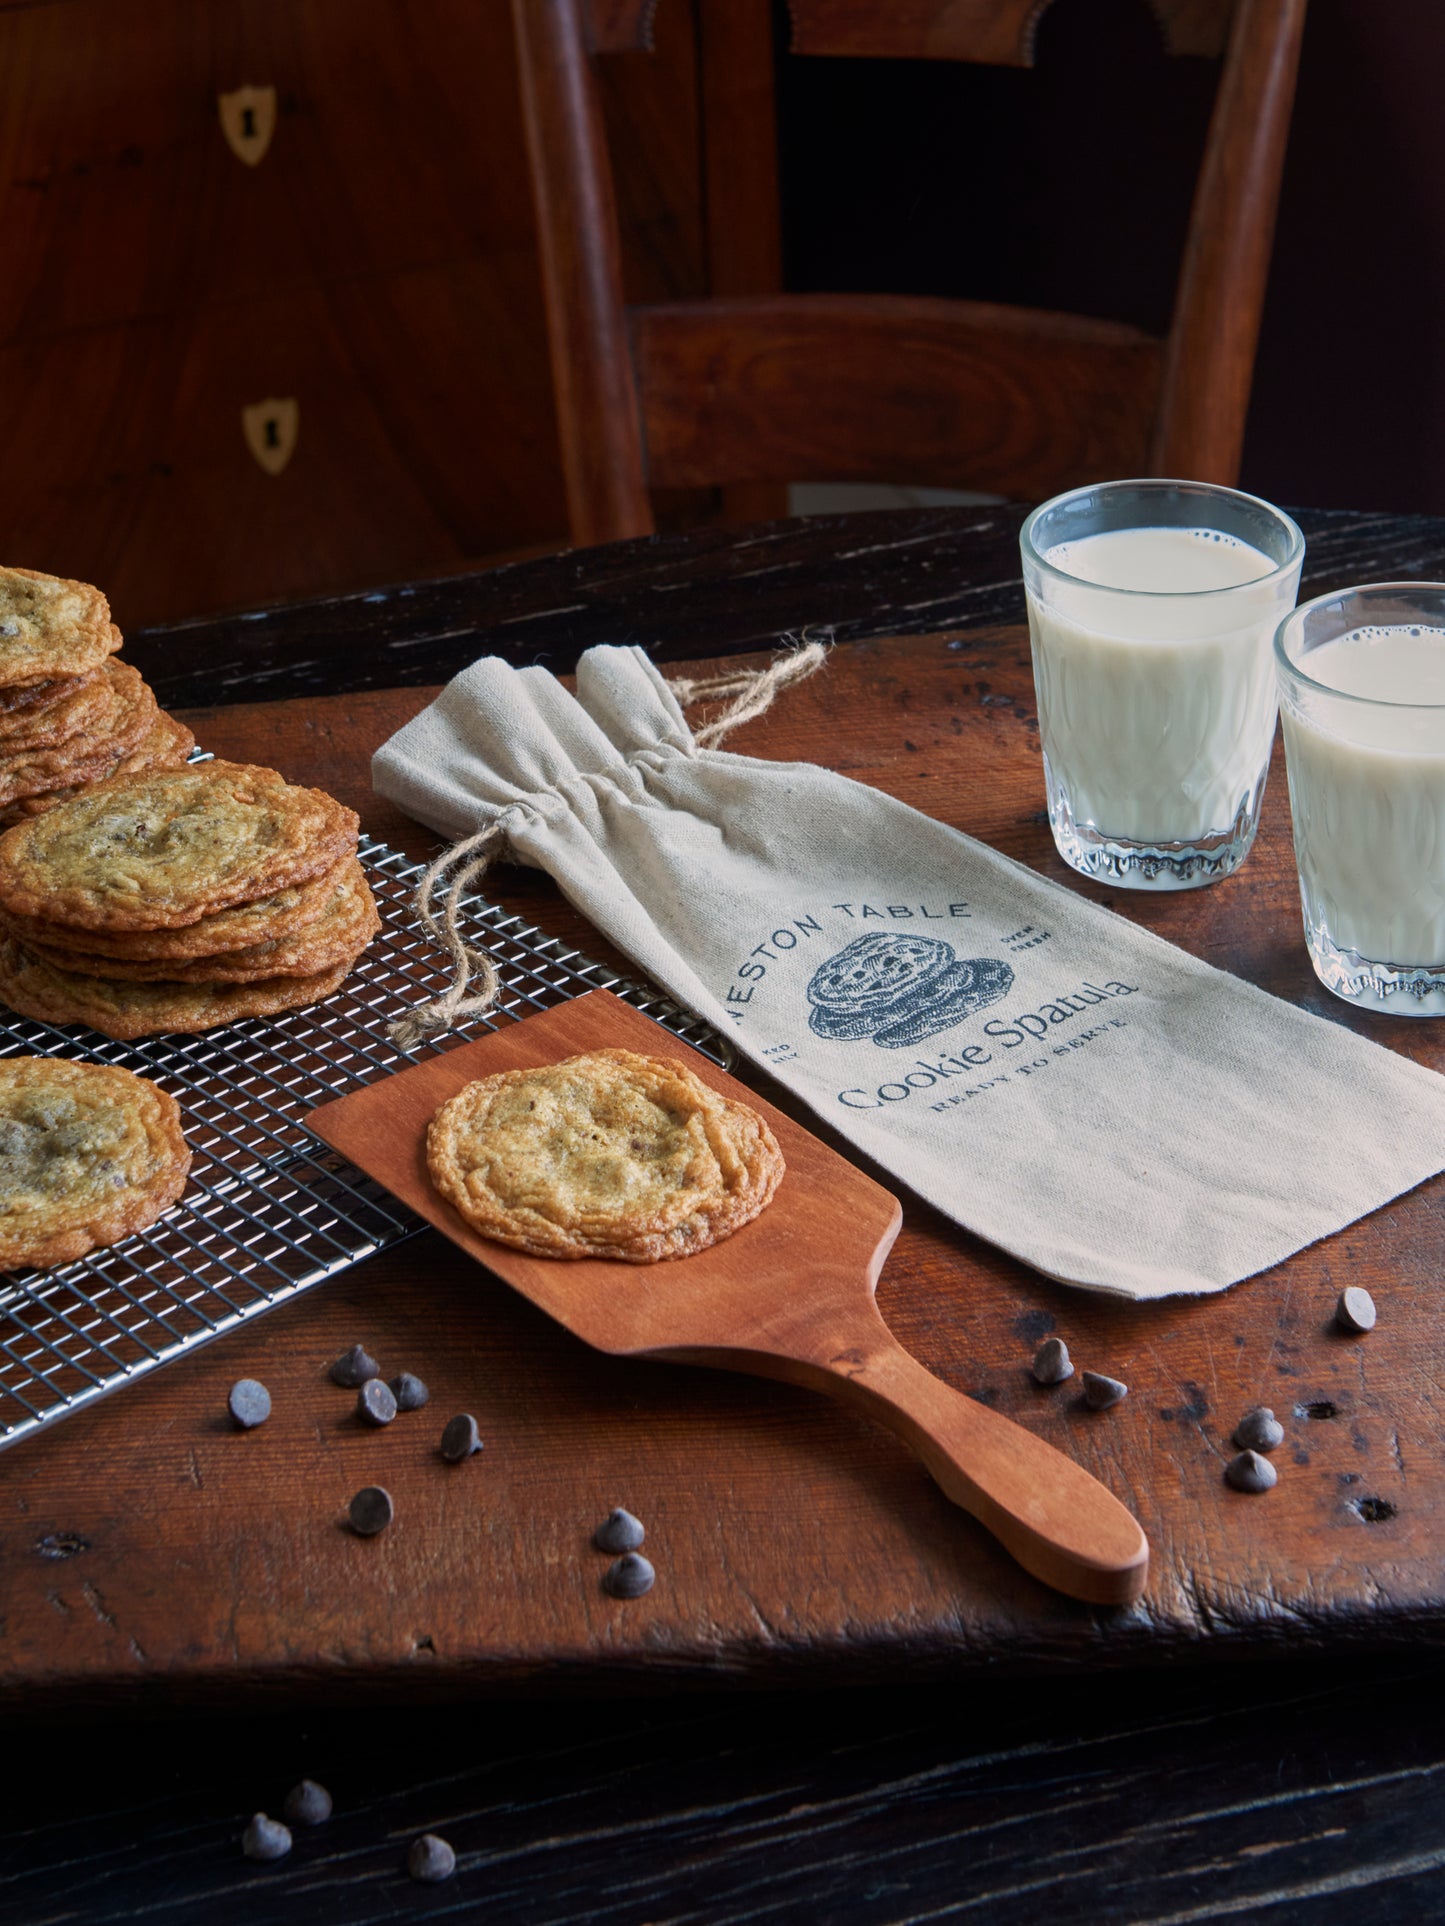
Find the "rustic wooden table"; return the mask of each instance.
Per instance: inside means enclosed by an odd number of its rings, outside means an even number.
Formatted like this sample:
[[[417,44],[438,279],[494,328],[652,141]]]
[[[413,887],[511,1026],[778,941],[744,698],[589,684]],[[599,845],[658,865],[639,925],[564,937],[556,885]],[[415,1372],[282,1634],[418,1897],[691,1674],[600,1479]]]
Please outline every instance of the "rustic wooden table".
[[[11,1715],[6,1757],[29,1763],[0,1873],[0,1919],[364,1919],[475,1908],[515,1921],[1035,1919],[1329,1918],[1347,1891],[1360,1918],[1428,1918],[1445,1832],[1434,1789],[1442,1597],[1436,1529],[1444,1495],[1435,1296],[1445,1263],[1440,1181],[1220,1300],[1132,1309],[1049,1286],[912,1203],[878,1300],[898,1336],[934,1369],[1077,1454],[1136,1509],[1155,1543],[1155,1581],[1131,1613],[1090,1612],[1025,1579],[881,1433],[800,1390],[595,1358],[428,1233],[0,1459],[0,1671]],[[639,640],[671,659],[757,647],[784,629],[830,625],[849,645],[735,746],[832,763],[1063,878],[1043,817],[1010,510],[867,517],[623,546],[448,583],[133,639],[131,651],[168,699],[219,753],[273,762],[361,807],[369,827],[419,852],[429,839],[369,796],[366,756],[440,678],[487,648],[564,667],[592,640]],[[1164,935],[1330,1017],[1355,1021],[1315,987],[1299,943],[1282,782],[1276,778],[1261,844],[1242,876],[1196,896],[1115,900]],[[475,1408],[489,1443],[481,1461],[439,1488],[428,1414],[377,1438],[353,1426],[323,1367],[353,1338],[429,1379],[436,1409]],[[1445,524],[1314,515],[1305,593],[1348,579],[1445,574]],[[251,1869],[234,1852],[239,1823],[303,1772],[333,1780],[339,1817],[277,1869]],[[595,1516],[620,1501],[648,1519],[663,1580],[640,1608],[603,1600],[584,1539]],[[1134,1386],[1129,1402],[1101,1420],[1031,1386],[1026,1361],[1046,1329]],[[1279,1491],[1256,1503],[1223,1491],[1220,1458],[1238,1412],[1263,1397],[1288,1423]],[[384,1458],[400,1518],[380,1547],[348,1538],[335,1513]],[[463,1856],[452,1886],[412,1888],[398,1868],[410,1833],[445,1831]],[[591,940],[545,878],[507,871],[497,893],[550,931]],[[1328,1311],[1346,1275],[1376,1285],[1382,1325],[1363,1345],[1331,1336]],[[278,1416],[241,1440],[220,1419],[227,1384],[248,1373],[271,1383]],[[1433,1027],[1394,1021],[1368,1033],[1445,1066]],[[1178,1670],[1179,1660],[1267,1655],[1291,1663]],[[741,1684],[755,1694],[668,1699],[679,1685]]]

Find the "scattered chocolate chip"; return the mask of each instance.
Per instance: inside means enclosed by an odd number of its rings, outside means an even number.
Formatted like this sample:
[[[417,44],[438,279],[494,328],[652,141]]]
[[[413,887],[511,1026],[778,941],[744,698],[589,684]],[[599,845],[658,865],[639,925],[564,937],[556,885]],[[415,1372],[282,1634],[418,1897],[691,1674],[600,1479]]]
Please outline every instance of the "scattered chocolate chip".
[[[626,1509],[615,1508],[593,1533],[593,1545],[600,1551],[615,1554],[637,1551],[645,1540],[645,1531],[640,1521]]]
[[[269,1818],[265,1813],[256,1812],[242,1834],[242,1850],[245,1856],[253,1860],[266,1862],[279,1860],[292,1850],[292,1834],[286,1826]]]
[[[228,1407],[235,1424],[244,1429],[254,1428],[269,1419],[272,1407],[270,1395],[265,1386],[257,1380],[246,1378],[236,1382],[231,1388],[228,1399]]]
[[[1239,1422],[1233,1435],[1233,1442],[1244,1451],[1271,1452],[1284,1441],[1284,1428],[1275,1418],[1271,1408],[1259,1406],[1250,1409]]]
[[[1361,1287],[1347,1287],[1340,1295],[1336,1307],[1335,1315],[1338,1325],[1344,1330],[1353,1334],[1364,1334],[1373,1329],[1376,1322],[1376,1308],[1370,1293]]]
[[[370,1356],[360,1344],[352,1346],[334,1361],[329,1373],[333,1382],[345,1388],[354,1389],[379,1376],[380,1368],[375,1359]]]
[[[358,1393],[356,1409],[358,1417],[369,1425],[380,1427],[391,1423],[397,1414],[397,1401],[390,1387],[379,1378],[372,1378],[363,1384]]]
[[[412,1373],[402,1372],[390,1381],[390,1388],[395,1399],[397,1410],[403,1412],[419,1409],[429,1402],[429,1390],[425,1383]]]
[[[390,1494],[383,1488],[369,1485],[357,1492],[350,1502],[349,1517],[352,1528],[358,1535],[369,1536],[382,1532],[393,1520],[394,1508]]]
[[[468,1414],[462,1413],[449,1420],[443,1431],[439,1447],[442,1456],[450,1462],[459,1463],[483,1448],[475,1418]]]
[[[618,1599],[632,1599],[642,1596],[651,1589],[655,1581],[655,1570],[651,1562],[637,1552],[629,1552],[614,1560],[605,1573],[602,1582],[605,1590]]]
[[[408,1850],[407,1867],[410,1876],[415,1880],[427,1883],[438,1883],[452,1877],[456,1869],[456,1856],[452,1847],[438,1835],[426,1834],[415,1840]]]
[[[1101,1374],[1086,1370],[1082,1374],[1083,1398],[1091,1410],[1102,1410],[1112,1407],[1128,1395],[1128,1387],[1123,1382]]]
[[[328,1790],[315,1781],[304,1779],[288,1792],[283,1805],[283,1816],[293,1825],[317,1826],[324,1823],[332,1816],[333,1802]]]
[[[1229,1461],[1224,1474],[1226,1482],[1233,1488],[1242,1492],[1257,1494],[1273,1488],[1277,1484],[1278,1475],[1275,1466],[1253,1449],[1245,1449]]]
[[[1051,1386],[1065,1381],[1075,1373],[1067,1347],[1063,1340],[1057,1337],[1049,1337],[1039,1347],[1033,1360],[1031,1371],[1036,1382],[1044,1386]]]

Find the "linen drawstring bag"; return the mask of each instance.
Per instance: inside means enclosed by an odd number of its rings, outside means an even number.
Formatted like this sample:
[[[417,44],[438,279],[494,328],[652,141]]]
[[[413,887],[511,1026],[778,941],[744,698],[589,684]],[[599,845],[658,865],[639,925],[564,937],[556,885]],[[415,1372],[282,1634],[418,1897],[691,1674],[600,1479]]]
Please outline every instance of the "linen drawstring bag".
[[[479,659],[382,747],[372,765],[375,789],[445,837],[473,839],[472,871],[496,848],[549,873],[572,902],[653,980],[707,1019],[868,1155],[957,1222],[1055,1279],[1135,1299],[1214,1291],[1270,1266],[1445,1168],[1445,1078],[1213,967],[903,803],[813,764],[770,762],[701,745],[663,678],[639,648],[595,647],[580,659],[574,697],[548,671]]]

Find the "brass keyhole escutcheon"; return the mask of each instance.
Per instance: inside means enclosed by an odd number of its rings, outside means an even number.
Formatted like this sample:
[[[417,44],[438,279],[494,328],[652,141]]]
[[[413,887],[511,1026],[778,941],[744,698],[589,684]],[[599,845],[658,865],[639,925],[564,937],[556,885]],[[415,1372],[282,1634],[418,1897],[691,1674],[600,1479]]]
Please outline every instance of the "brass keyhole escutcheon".
[[[255,166],[263,159],[269,148],[275,130],[277,98],[274,86],[257,86],[248,84],[228,93],[218,94],[217,101],[221,127],[230,150],[245,164]]]
[[[266,474],[276,476],[283,471],[294,453],[299,429],[299,408],[297,399],[270,397],[242,408],[242,426],[246,443],[253,457]]]

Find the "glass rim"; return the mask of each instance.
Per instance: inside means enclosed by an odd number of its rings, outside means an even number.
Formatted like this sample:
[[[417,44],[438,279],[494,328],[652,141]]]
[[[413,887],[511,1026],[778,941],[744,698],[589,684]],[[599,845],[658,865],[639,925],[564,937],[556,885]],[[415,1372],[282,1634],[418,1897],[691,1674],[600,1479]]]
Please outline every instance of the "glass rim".
[[[1184,600],[1194,597],[1222,597],[1269,584],[1301,564],[1306,545],[1304,535],[1291,516],[1263,498],[1220,484],[1165,477],[1138,477],[1083,485],[1054,496],[1032,510],[1022,526],[1019,537],[1030,559],[1046,574],[1072,585],[1093,589],[1104,594],[1136,597],[1142,600]],[[1265,512],[1284,527],[1290,538],[1290,550],[1285,560],[1247,582],[1223,587],[1183,590],[1165,590],[1117,588],[1080,577],[1051,563],[1034,542],[1034,526],[1045,513],[1081,496],[1106,494],[1131,488],[1145,490],[1183,490],[1248,504]]]
[[[1336,700],[1372,709],[1417,712],[1445,711],[1445,702],[1404,702],[1339,690],[1311,676],[1285,652],[1285,632],[1291,625],[1317,608],[1349,598],[1390,593],[1417,595],[1423,590],[1435,591],[1442,599],[1440,631],[1445,635],[1445,582],[1425,581],[1388,581],[1359,584],[1319,595],[1291,610],[1277,625],[1273,645],[1277,664],[1290,679]],[[1346,630],[1331,640],[1343,640],[1351,631]],[[1364,622],[1354,626],[1370,626]]]

